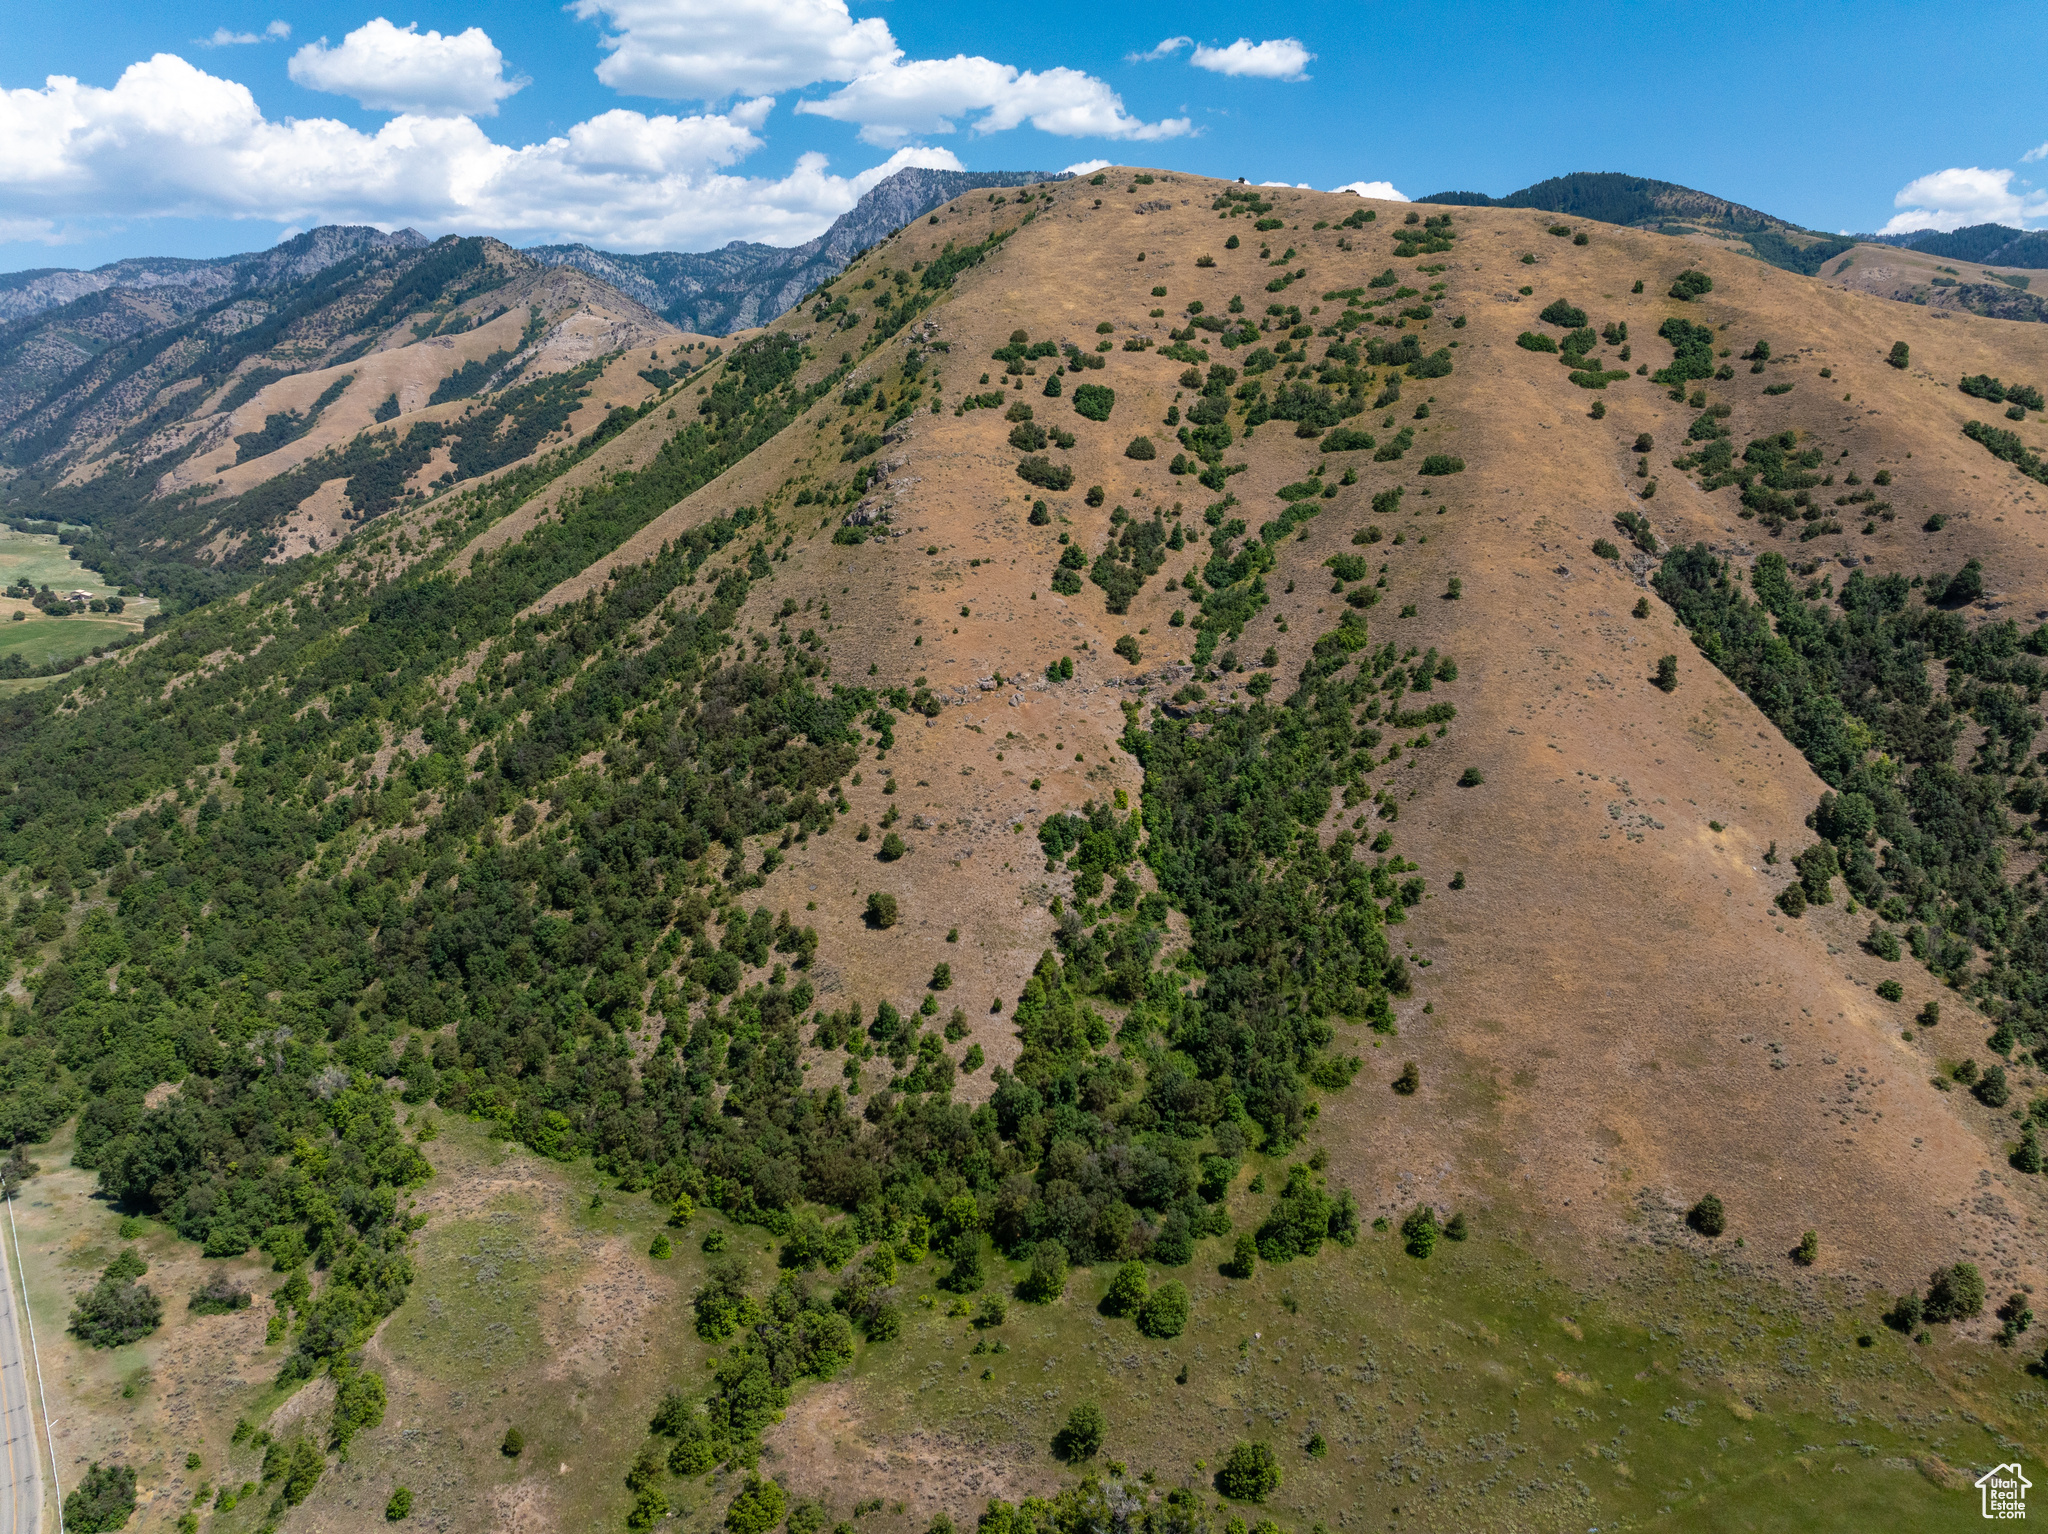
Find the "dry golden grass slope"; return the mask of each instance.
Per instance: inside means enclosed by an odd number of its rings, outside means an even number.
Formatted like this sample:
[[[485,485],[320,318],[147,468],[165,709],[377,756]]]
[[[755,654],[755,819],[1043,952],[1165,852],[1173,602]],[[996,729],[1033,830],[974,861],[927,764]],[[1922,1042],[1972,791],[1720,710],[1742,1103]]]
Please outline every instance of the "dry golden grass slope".
[[[1063,531],[1093,556],[1119,503],[1140,515],[1182,504],[1193,532],[1212,494],[1166,471],[1182,364],[1120,344],[1183,323],[1189,299],[1262,313],[1279,270],[1307,271],[1280,299],[1312,313],[1325,291],[1358,286],[1391,265],[1417,289],[1444,270],[1424,350],[1455,343],[1456,370],[1363,424],[1435,401],[1406,460],[1362,471],[1282,553],[1269,607],[1235,647],[1250,665],[1270,641],[1284,680],[1336,617],[1322,564],[1370,520],[1386,521],[1387,599],[1372,611],[1374,641],[1440,649],[1460,661],[1451,734],[1379,775],[1405,800],[1395,848],[1420,865],[1433,893],[1395,936],[1431,965],[1403,1015],[1399,1053],[1421,1061],[1425,1092],[1396,1101],[1371,1079],[1335,1100],[1332,1134],[1342,1176],[1379,1208],[1483,1199],[1575,1251],[1627,1233],[1646,1201],[1679,1206],[1717,1190],[1759,1261],[1777,1268],[1806,1228],[1820,1232],[1825,1272],[1899,1290],[1941,1257],[1980,1260],[1993,1287],[2040,1280],[2041,1197],[2004,1168],[2007,1127],[1966,1097],[1930,1085],[1936,1052],[1970,1053],[1988,1030],[1949,999],[1953,1025],[1908,1044],[1900,1029],[1934,985],[1915,965],[1884,965],[1854,947],[1866,924],[1835,906],[1789,923],[1770,904],[1787,877],[1762,854],[1800,849],[1821,784],[1765,717],[1693,650],[1653,594],[1650,619],[1631,618],[1648,565],[1593,557],[1616,512],[1639,507],[1666,543],[1701,541],[1740,558],[1774,545],[1725,492],[1704,495],[1669,466],[1696,411],[1639,375],[1593,395],[1514,341],[1552,298],[1629,326],[1635,364],[1670,361],[1656,327],[1672,313],[1711,325],[1736,354],[1767,338],[1780,362],[1706,391],[1732,406],[1736,441],[1791,426],[1865,477],[1889,467],[1897,520],[1786,551],[1918,574],[1985,560],[1988,610],[2048,616],[2043,493],[1958,433],[1984,406],[1954,390],[1963,373],[2048,378],[2048,328],[1918,310],[1728,255],[1712,242],[1590,224],[1586,247],[1548,235],[1549,214],[1459,209],[1454,253],[1392,261],[1405,204],[1346,236],[1352,196],[1278,190],[1270,266],[1247,219],[1219,221],[1209,202],[1227,183],[1114,170],[1101,189],[1076,184],[853,376],[892,384],[908,345],[932,341],[941,412],[918,408],[882,451],[897,537],[835,546],[822,516],[756,592],[742,628],[768,634],[789,599],[826,639],[838,678],[929,683],[960,705],[903,736],[889,766],[910,794],[883,799],[879,770],[850,792],[858,820],[901,806],[914,854],[885,875],[866,846],[835,836],[798,849],[762,895],[773,909],[817,902],[823,971],[853,996],[915,992],[936,961],[951,959],[969,994],[1012,999],[1050,935],[1049,882],[1029,830],[1045,812],[1141,785],[1137,766],[1113,744],[1144,681],[1171,692],[1194,641],[1164,584],[1198,557],[1176,556],[1119,619],[1092,584],[1070,599],[1048,589]],[[1091,349],[1105,320],[1119,345],[1095,380],[1117,390],[1112,420],[1097,426],[1023,380],[1039,421],[1075,431],[1075,488],[1036,529],[1001,410],[955,413],[1014,330]],[[836,397],[548,599],[575,598],[685,526],[743,503],[789,508],[799,485],[843,478]],[[1012,222],[983,196],[963,199],[878,247],[841,279],[836,294]],[[1229,483],[1254,527],[1281,508],[1272,491],[1334,461],[1275,420],[1231,452],[1252,467]],[[906,896],[906,921],[885,934],[859,924],[859,896],[885,886]],[[1639,503],[1633,438],[1654,435],[1658,496]],[[1683,268],[1708,270],[1715,290],[1691,305],[1664,296]],[[1464,474],[1430,481],[1412,472],[1430,451],[1463,456]],[[838,339],[799,310],[777,322],[829,353]],[[1657,656],[1678,653],[1682,682],[1668,697],[1648,682]],[[1398,519],[1372,518],[1370,496],[1400,483],[1408,490]],[[992,1018],[977,1029],[995,1061],[1016,1047]],[[1167,447],[1150,463],[1122,456],[1139,432]],[[1047,686],[1044,664],[1070,652],[1074,682]],[[1140,666],[1109,653],[1124,633],[1140,637]],[[1902,1006],[1873,995],[1886,974],[1906,983]],[[1900,338],[1915,360],[1903,374],[1883,362]],[[1468,765],[1486,784],[1454,787]]]

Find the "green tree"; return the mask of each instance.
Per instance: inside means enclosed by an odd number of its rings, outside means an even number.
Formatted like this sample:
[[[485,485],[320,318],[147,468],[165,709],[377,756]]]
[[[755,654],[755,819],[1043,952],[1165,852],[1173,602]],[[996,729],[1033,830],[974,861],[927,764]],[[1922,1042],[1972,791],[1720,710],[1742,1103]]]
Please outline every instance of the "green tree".
[[[1719,1237],[1726,1230],[1726,1214],[1721,1200],[1715,1194],[1706,1194],[1688,1211],[1687,1224],[1702,1236]]]
[[[1072,1461],[1084,1460],[1093,1457],[1101,1448],[1106,1436],[1106,1418],[1100,1406],[1092,1402],[1083,1402],[1073,1407],[1055,1439],[1055,1450],[1062,1458]]]
[[[1932,1323],[1950,1322],[1975,1316],[1982,1311],[1986,1292],[1982,1275],[1973,1263],[1960,1262],[1934,1271],[1930,1277],[1923,1313],[1925,1320]]]
[[[897,899],[892,893],[870,893],[866,902],[866,919],[869,926],[879,930],[886,930],[893,927],[899,918],[899,909]]]
[[[1426,1260],[1433,1251],[1441,1232],[1434,1209],[1426,1204],[1419,1205],[1404,1219],[1401,1229],[1409,1255]]]
[[[1232,1255],[1223,1266],[1224,1273],[1231,1277],[1242,1279],[1250,1278],[1255,1270],[1258,1256],[1258,1248],[1255,1238],[1249,1232],[1237,1236],[1233,1249]]]
[[[1899,341],[1892,345],[1887,360],[1893,368],[1903,370],[1910,365],[1910,348],[1907,342]]]
[[[1667,693],[1674,692],[1678,684],[1678,663],[1675,655],[1666,655],[1659,658],[1653,680],[1655,685],[1661,690]]]
[[[729,1505],[723,1522],[728,1534],[766,1534],[783,1520],[787,1504],[786,1493],[775,1480],[761,1478],[757,1473],[749,1472],[745,1483]]]
[[[516,1458],[523,1454],[526,1442],[523,1432],[516,1425],[508,1428],[501,1444],[501,1453],[507,1457]]]
[[[1819,1246],[1817,1233],[1810,1230],[1805,1232],[1793,1254],[1793,1261],[1802,1266],[1812,1266],[1817,1261]]]
[[[1190,1315],[1190,1299],[1184,1284],[1170,1280],[1152,1291],[1139,1308],[1136,1318],[1138,1329],[1146,1336],[1157,1339],[1167,1339],[1180,1335],[1184,1330]]]
[[[1150,1293],[1148,1277],[1143,1262],[1127,1261],[1118,1268],[1099,1307],[1106,1314],[1114,1316],[1134,1315],[1143,1304]]]
[[[401,1521],[408,1517],[412,1507],[413,1495],[408,1487],[401,1485],[396,1487],[387,1503],[385,1514],[387,1521],[394,1522]]]
[[[1019,1297],[1029,1302],[1044,1304],[1050,1303],[1062,1297],[1068,1276],[1068,1260],[1066,1251],[1060,1241],[1042,1240],[1033,1249],[1028,1272],[1017,1288]]]
[[[64,1500],[63,1521],[65,1529],[80,1534],[98,1534],[123,1528],[136,1507],[136,1472],[130,1467],[118,1464],[103,1465],[94,1461],[86,1474]]]
[[[1224,1496],[1237,1501],[1261,1502],[1281,1485],[1281,1474],[1276,1457],[1269,1445],[1261,1442],[1240,1442],[1233,1447],[1215,1476],[1216,1489]]]

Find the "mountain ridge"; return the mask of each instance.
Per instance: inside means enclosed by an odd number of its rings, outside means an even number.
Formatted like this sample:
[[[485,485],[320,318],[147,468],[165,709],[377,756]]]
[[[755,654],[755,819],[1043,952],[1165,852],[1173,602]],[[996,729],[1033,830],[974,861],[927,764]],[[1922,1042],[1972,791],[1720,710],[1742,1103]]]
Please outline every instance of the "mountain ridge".
[[[768,323],[845,267],[850,258],[900,227],[966,192],[1058,181],[1061,176],[1045,172],[964,172],[912,167],[896,172],[865,193],[853,209],[839,216],[822,234],[791,248],[736,241],[715,251],[694,253],[660,251],[635,254],[604,252],[582,244],[527,246],[523,253],[547,264],[575,264],[617,287],[685,329],[718,336]]]
[[[1676,183],[1615,172],[1575,172],[1551,178],[1498,198],[1479,192],[1451,191],[1416,199],[1420,202],[1458,206],[1536,209],[1628,227],[1645,228],[1668,234],[1692,231],[1733,234],[1746,243],[1757,259],[1807,276],[1856,242],[1853,238],[1818,233],[1756,209]]]

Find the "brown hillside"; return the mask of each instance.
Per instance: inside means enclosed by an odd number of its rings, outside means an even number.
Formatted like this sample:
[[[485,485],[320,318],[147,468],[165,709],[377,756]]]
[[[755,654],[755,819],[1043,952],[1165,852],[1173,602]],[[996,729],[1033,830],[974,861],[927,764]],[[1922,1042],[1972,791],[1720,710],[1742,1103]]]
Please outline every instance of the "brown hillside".
[[[1587,247],[1547,235],[1550,214],[1459,209],[1453,254],[1389,261],[1405,205],[1388,204],[1340,250],[1353,197],[1278,190],[1274,252],[1308,274],[1280,296],[1313,313],[1323,292],[1440,264],[1446,286],[1424,348],[1456,344],[1454,376],[1408,387],[1395,416],[1435,400],[1405,462],[1322,454],[1277,420],[1238,448],[1251,470],[1229,482],[1254,527],[1281,507],[1272,492],[1325,464],[1357,459],[1360,473],[1283,552],[1272,603],[1235,647],[1250,666],[1269,641],[1286,679],[1337,615],[1321,565],[1371,519],[1371,495],[1401,483],[1408,496],[1370,555],[1388,565],[1387,599],[1371,611],[1374,641],[1441,649],[1461,664],[1450,734],[1375,776],[1403,800],[1394,846],[1420,866],[1432,894],[1396,936],[1429,963],[1391,1051],[1419,1059],[1427,1088],[1409,1101],[1370,1087],[1339,1099],[1331,1139],[1346,1178],[1387,1212],[1427,1192],[1448,1207],[1474,1197],[1568,1245],[1624,1237],[1644,1216],[1718,1190],[1764,1263],[1817,1228],[1830,1274],[1898,1289],[1946,1252],[1978,1258],[1993,1285],[2043,1277],[2020,1247],[2043,1213],[2034,1190],[2013,1188],[1991,1114],[1928,1083],[1936,1049],[1968,1052],[1987,1029],[1959,1015],[1937,1044],[1898,1037],[1931,980],[1857,951],[1863,923],[1836,906],[1792,924],[1770,905],[1787,875],[1761,862],[1769,845],[1796,852],[1822,786],[1764,717],[1689,646],[1653,595],[1651,619],[1631,619],[1649,561],[1613,565],[1589,552],[1620,510],[1641,506],[1663,540],[1924,573],[1985,560],[1988,610],[2048,610],[2048,553],[2036,488],[1957,432],[1985,407],[1953,389],[1962,373],[2048,377],[2048,333],[2038,327],[1922,312],[1726,255],[1712,243],[1593,225]],[[1112,350],[1098,379],[1118,391],[1105,426],[1041,396],[1039,373],[1009,394],[1080,437],[1052,526],[1033,528],[1002,411],[953,414],[1013,330],[1090,347],[1098,322],[1161,342],[1194,297],[1215,313],[1236,293],[1257,316],[1272,275],[1246,219],[1220,223],[1208,203],[1226,184],[1165,175],[1142,189],[1122,172],[1031,222],[926,318],[944,410],[910,415],[883,451],[895,536],[847,548],[821,519],[756,593],[746,626],[767,635],[790,600],[829,645],[835,676],[929,683],[957,705],[903,738],[889,765],[911,794],[882,799],[878,769],[852,795],[855,821],[901,806],[913,855],[885,871],[866,846],[837,836],[796,850],[762,895],[772,909],[816,903],[824,970],[853,996],[910,998],[940,958],[973,977],[968,996],[1014,997],[1051,932],[1050,880],[1027,832],[1045,812],[1140,786],[1136,766],[1114,746],[1127,701],[1155,705],[1182,680],[1193,631],[1168,627],[1179,555],[1115,618],[1093,584],[1067,599],[1047,589],[1063,530],[1093,556],[1119,503],[1141,515],[1181,503],[1194,530],[1211,493],[1167,471],[1181,362]],[[1594,326],[1626,320],[1638,364],[1670,361],[1656,326],[1673,313],[1716,328],[1722,348],[1773,343],[1767,373],[1706,386],[1740,440],[1791,425],[1865,477],[1890,467],[1895,520],[1799,546],[1737,519],[1733,492],[1704,495],[1669,467],[1694,411],[1639,375],[1593,395],[1514,341],[1555,297],[1583,306]],[[691,497],[549,600],[570,600],[696,520],[743,503],[789,506],[798,486],[838,476],[840,405],[831,400],[737,469]],[[836,291],[999,226],[1003,211],[970,197],[870,252]],[[856,896],[885,886],[906,894],[908,920],[889,934],[863,930]],[[1633,437],[1655,435],[1656,500],[1637,502]],[[1714,276],[1714,292],[1690,305],[1663,295],[1688,265]],[[1413,472],[1429,451],[1462,455],[1465,473],[1432,481]],[[863,362],[854,378],[894,379],[905,337]],[[1681,686],[1667,697],[1647,677],[1665,651],[1681,655]],[[1016,1047],[991,1018],[976,1026],[994,1062]],[[1044,664],[1065,652],[1079,664],[1073,683],[1047,685]],[[1869,988],[1886,974],[1906,982],[1906,1004],[1884,1004]],[[1163,446],[1149,464],[1121,456],[1141,431]],[[1143,647],[1136,668],[1108,652],[1126,632]],[[1896,339],[1913,346],[1908,373],[1883,365]],[[1484,771],[1483,787],[1453,786],[1467,765]],[[1951,517],[1939,535],[1918,530],[1933,510]],[[775,328],[818,329],[798,312]]]

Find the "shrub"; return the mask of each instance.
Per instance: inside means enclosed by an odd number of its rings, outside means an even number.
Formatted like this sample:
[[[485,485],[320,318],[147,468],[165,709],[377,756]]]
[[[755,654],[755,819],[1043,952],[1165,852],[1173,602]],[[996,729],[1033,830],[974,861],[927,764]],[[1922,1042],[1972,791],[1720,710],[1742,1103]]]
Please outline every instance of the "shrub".
[[[1027,519],[1030,525],[1039,526],[1049,525],[1051,518],[1047,503],[1042,499],[1034,501],[1032,508]]]
[[[1240,248],[1241,241],[1239,236],[1233,234],[1226,240],[1224,248],[1228,250],[1234,250]]]
[[[1786,915],[1795,919],[1802,917],[1808,903],[1803,886],[1796,882],[1782,891],[1775,902]]]
[[[1633,444],[1632,451],[1641,454],[1646,454],[1652,450],[1654,443],[1653,435],[1648,432],[1641,432],[1636,438]]]
[[[123,1346],[153,1332],[161,1322],[164,1302],[148,1288],[134,1281],[147,1267],[132,1251],[124,1251],[108,1266],[95,1286],[77,1298],[67,1329],[93,1347]]]
[[[1816,1262],[1818,1253],[1818,1239],[1816,1231],[1807,1230],[1792,1255],[1794,1262],[1802,1266],[1811,1266]]]
[[[1610,540],[1601,538],[1595,540],[1591,547],[1592,553],[1597,557],[1612,560],[1618,560],[1620,556],[1620,549]]]
[[[1893,980],[1886,980],[1879,983],[1876,988],[1877,994],[1886,1001],[1895,1003],[1903,999],[1903,988],[1899,981]]]
[[[1458,780],[1458,786],[1465,787],[1474,787],[1482,785],[1485,781],[1484,774],[1479,768],[1468,766],[1463,772]]]
[[[1523,331],[1517,338],[1517,345],[1526,350],[1542,353],[1558,353],[1558,346],[1550,336],[1535,332]]]
[[[1157,457],[1157,450],[1149,436],[1141,435],[1134,438],[1125,450],[1125,457],[1139,461],[1151,461]]]
[[[1934,1271],[1930,1276],[1928,1290],[1923,1307],[1923,1319],[1930,1323],[1946,1323],[1975,1316],[1982,1311],[1986,1291],[1982,1275],[1973,1263],[1958,1263]]]
[[[866,899],[865,918],[869,926],[878,930],[885,930],[894,926],[898,920],[899,910],[896,896],[888,893],[871,893]]]
[[[1047,1304],[1059,1299],[1063,1294],[1068,1276],[1068,1260],[1064,1247],[1057,1241],[1045,1240],[1037,1243],[1033,1250],[1029,1270],[1018,1286],[1018,1297],[1032,1303]]]
[[[666,1231],[657,1233],[650,1245],[648,1256],[655,1260],[670,1260],[673,1256],[673,1243]]]
[[[1270,1447],[1263,1443],[1240,1442],[1234,1446],[1215,1476],[1215,1488],[1224,1496],[1237,1501],[1261,1502],[1280,1486],[1281,1474],[1276,1457]]]
[[[2002,1065],[1995,1063],[1987,1067],[1973,1089],[1974,1093],[1986,1106],[1994,1108],[2004,1107],[2010,1101],[2010,1089],[2006,1073]]]
[[[1150,1288],[1144,1264],[1136,1261],[1127,1261],[1118,1268],[1099,1307],[1106,1314],[1114,1316],[1133,1315],[1149,1296]]]
[[[1576,330],[1586,325],[1587,317],[1584,311],[1574,306],[1563,298],[1554,301],[1540,313],[1539,320],[1569,330]]]
[[[1099,422],[1108,421],[1115,402],[1115,391],[1107,386],[1092,384],[1080,384],[1073,391],[1074,410],[1085,418]]]
[[[1461,1242],[1469,1238],[1469,1225],[1462,1211],[1454,1213],[1444,1227],[1443,1234],[1446,1239],[1457,1242]]]
[[[1908,1294],[1897,1299],[1891,1309],[1882,1318],[1885,1324],[1900,1332],[1909,1336],[1920,1328],[1923,1318],[1923,1304],[1918,1294]]]
[[[1434,1210],[1430,1205],[1420,1204],[1403,1221],[1401,1231],[1408,1255],[1425,1260],[1431,1255],[1441,1232]]]
[[[1901,956],[1901,946],[1895,934],[1873,922],[1865,942],[1866,947],[1873,955],[1890,962],[1897,962]]]
[[[1894,368],[1902,370],[1908,367],[1910,362],[1910,349],[1908,343],[1900,341],[1894,343],[1887,358],[1888,363]]]
[[[1463,458],[1442,454],[1430,454],[1425,457],[1419,471],[1421,475],[1429,477],[1443,477],[1463,472],[1466,466]]]
[[[908,849],[907,845],[899,834],[892,830],[886,834],[877,855],[879,860],[885,862],[893,862],[904,856]]]
[[[929,989],[935,992],[941,992],[951,989],[952,977],[949,963],[942,961],[935,965],[934,971],[929,983]]]
[[[1420,1081],[1419,1065],[1416,1061],[1410,1060],[1405,1062],[1402,1070],[1392,1083],[1392,1089],[1398,1094],[1406,1096],[1414,1095],[1419,1089]]]
[[[1710,276],[1695,269],[1688,269],[1677,276],[1668,292],[1670,297],[1684,301],[1692,301],[1712,290],[1713,282]]]
[[[1082,1402],[1072,1409],[1054,1441],[1055,1452],[1063,1459],[1075,1461],[1091,1458],[1099,1451],[1106,1437],[1106,1418],[1100,1406],[1091,1402]]]
[[[1089,487],[1084,497],[1085,504],[1092,508],[1098,508],[1104,504],[1105,496],[1104,487],[1098,484]]]
[[[1152,1292],[1141,1305],[1136,1317],[1137,1328],[1145,1335],[1155,1339],[1168,1339],[1180,1335],[1184,1330],[1190,1316],[1190,1301],[1186,1288],[1177,1281],[1169,1281]]]
[[[2030,1175],[2037,1175],[2043,1170],[2043,1157],[2039,1141],[2039,1132],[2031,1120],[2023,1126],[2020,1144],[2010,1157],[2010,1164],[2017,1170]]]
[[[1002,1325],[1007,1321],[1007,1303],[1000,1294],[986,1294],[979,1302],[972,1318],[972,1325],[979,1329],[986,1329]]]
[[[1688,1212],[1686,1219],[1689,1226],[1700,1234],[1709,1237],[1720,1237],[1726,1230],[1726,1219],[1723,1205],[1716,1195],[1709,1194],[1702,1197]]]
[[[1252,1234],[1246,1233],[1238,1236],[1234,1244],[1232,1254],[1221,1270],[1228,1276],[1241,1279],[1250,1278],[1255,1270],[1258,1256],[1257,1244]]]
[[[724,1521],[726,1534],[766,1534],[782,1522],[787,1506],[786,1493],[775,1480],[761,1478],[757,1473],[749,1472],[745,1483],[728,1507]]]
[[[197,1314],[211,1315],[232,1313],[249,1307],[253,1301],[249,1291],[224,1275],[217,1275],[189,1297],[189,1309]]]
[[[388,1521],[394,1522],[401,1521],[409,1515],[412,1504],[412,1494],[407,1487],[401,1485],[395,1488],[387,1504],[385,1515]]]
[[[1113,647],[1113,652],[1133,665],[1140,664],[1142,657],[1142,653],[1135,637],[1127,633],[1119,637]]]
[[[1653,681],[1658,688],[1667,693],[1675,691],[1678,681],[1677,659],[1675,655],[1667,655],[1659,658]]]
[[[1073,469],[1067,465],[1053,465],[1044,455],[1026,457],[1017,464],[1017,474],[1028,483],[1044,489],[1062,491],[1070,489],[1074,482]]]
[[[508,1428],[501,1443],[501,1452],[505,1457],[516,1458],[523,1454],[526,1443],[523,1433],[516,1425]]]
[[[1938,1026],[1941,1016],[1941,1009],[1939,1001],[1930,999],[1923,1006],[1916,1018],[1918,1027],[1927,1028]]]

